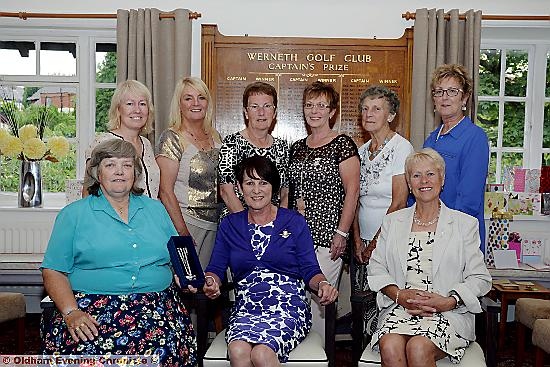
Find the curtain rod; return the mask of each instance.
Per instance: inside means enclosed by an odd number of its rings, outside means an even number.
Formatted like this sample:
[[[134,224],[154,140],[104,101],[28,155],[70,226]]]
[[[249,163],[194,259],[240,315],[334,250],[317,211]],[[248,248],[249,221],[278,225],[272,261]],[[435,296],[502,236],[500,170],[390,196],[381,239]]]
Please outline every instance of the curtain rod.
[[[118,14],[89,14],[67,13],[39,13],[17,12],[0,12],[0,17],[6,17],[19,18],[23,20],[27,20],[29,18],[50,18],[67,19],[71,18],[80,19],[116,19]],[[174,18],[175,14],[172,12],[161,12],[159,16],[160,19],[169,18]],[[189,19],[194,20],[200,18],[203,14],[196,12],[189,12]]]
[[[550,15],[533,16],[517,15],[488,15],[482,14],[482,20],[504,20],[513,21],[517,20],[522,21],[520,20],[525,20],[532,21],[530,20],[539,21],[550,21]],[[401,15],[403,19],[410,20],[414,20],[416,17],[416,13],[412,12],[407,12]],[[464,20],[466,15],[460,14],[458,19]],[[450,19],[450,15],[446,15],[444,19]]]

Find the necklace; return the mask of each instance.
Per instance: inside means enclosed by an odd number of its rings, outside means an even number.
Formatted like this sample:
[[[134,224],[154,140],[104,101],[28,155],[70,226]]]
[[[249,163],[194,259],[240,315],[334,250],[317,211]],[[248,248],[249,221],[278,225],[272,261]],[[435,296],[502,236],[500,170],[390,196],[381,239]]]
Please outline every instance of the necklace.
[[[190,130],[186,130],[187,133],[192,137],[195,142],[195,146],[200,150],[206,152],[207,150],[211,150],[212,146],[210,140],[210,134],[206,133],[207,132],[202,131],[205,135],[205,137],[201,139],[198,139]],[[206,144],[203,142],[207,141],[207,143]]]
[[[369,160],[371,160],[375,158],[383,149],[387,143],[391,140],[392,134],[391,136],[392,131],[390,131],[386,136],[382,144],[375,150],[371,152],[369,151]],[[371,141],[371,145],[372,147],[372,143]]]
[[[416,209],[413,215],[413,222],[419,226],[423,227],[427,227],[432,225],[436,223],[438,220],[439,219],[440,207],[439,208],[437,214],[431,221],[425,222],[420,221],[417,217],[417,214]]]

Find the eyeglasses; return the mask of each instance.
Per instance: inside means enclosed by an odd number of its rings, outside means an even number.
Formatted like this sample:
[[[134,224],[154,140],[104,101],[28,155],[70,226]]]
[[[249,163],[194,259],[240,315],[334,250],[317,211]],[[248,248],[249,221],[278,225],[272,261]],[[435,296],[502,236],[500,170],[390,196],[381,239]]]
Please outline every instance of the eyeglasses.
[[[260,109],[275,109],[276,107],[272,104],[265,104],[261,106],[256,104],[253,104],[246,107],[246,108],[252,111],[257,111]]]
[[[329,108],[330,106],[329,104],[321,102],[316,103],[316,104],[308,102],[304,104],[304,109],[312,109],[315,107],[322,110],[323,109]]]
[[[460,92],[464,92],[463,91],[462,89],[454,88],[450,88],[446,89],[438,89],[432,90],[432,96],[435,97],[443,97],[444,93],[446,93],[448,97],[453,97],[457,96]]]

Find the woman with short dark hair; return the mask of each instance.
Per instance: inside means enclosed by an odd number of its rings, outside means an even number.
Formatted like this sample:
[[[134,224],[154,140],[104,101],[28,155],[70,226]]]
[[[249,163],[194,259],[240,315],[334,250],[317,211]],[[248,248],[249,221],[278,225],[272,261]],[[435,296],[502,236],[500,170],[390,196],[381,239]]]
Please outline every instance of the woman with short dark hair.
[[[227,216],[220,225],[210,263],[206,269],[204,292],[210,299],[220,296],[220,286],[229,266],[236,286],[236,300],[230,316],[226,337],[232,367],[249,366],[262,367],[277,366],[286,361],[290,352],[305,338],[311,327],[311,312],[305,290],[305,285],[318,294],[321,304],[325,305],[334,301],[339,293],[327,281],[320,269],[314,251],[311,234],[304,218],[296,212],[272,204],[272,197],[280,185],[280,178],[276,165],[266,157],[252,156],[241,161],[236,170],[238,186],[243,195],[247,209]]]

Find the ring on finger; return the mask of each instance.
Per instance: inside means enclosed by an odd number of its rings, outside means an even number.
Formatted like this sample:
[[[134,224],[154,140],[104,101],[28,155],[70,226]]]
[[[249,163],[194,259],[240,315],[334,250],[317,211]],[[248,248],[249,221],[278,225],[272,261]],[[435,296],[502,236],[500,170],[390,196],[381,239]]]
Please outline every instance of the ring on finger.
[[[75,331],[80,331],[80,327],[78,325],[75,329]]]

